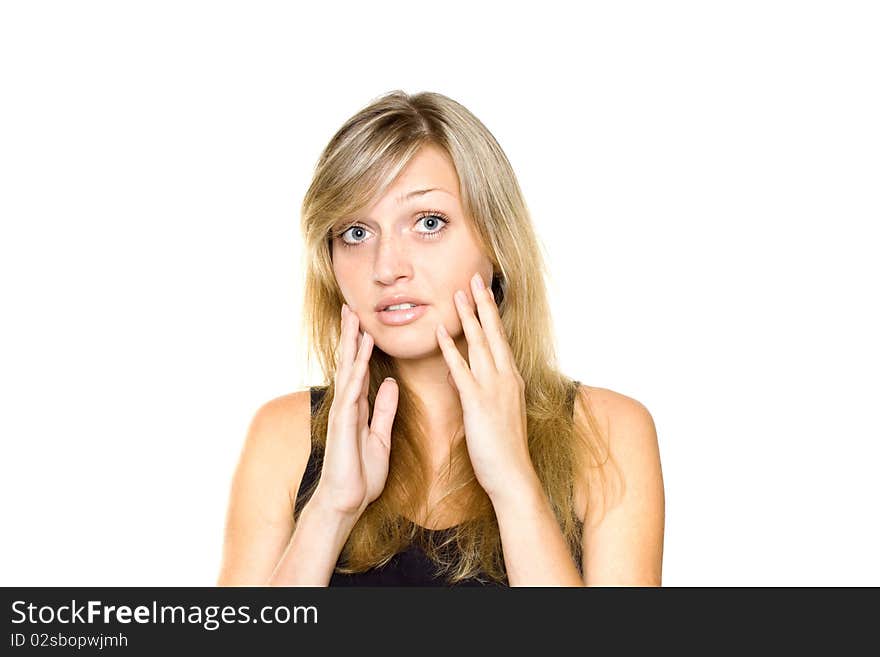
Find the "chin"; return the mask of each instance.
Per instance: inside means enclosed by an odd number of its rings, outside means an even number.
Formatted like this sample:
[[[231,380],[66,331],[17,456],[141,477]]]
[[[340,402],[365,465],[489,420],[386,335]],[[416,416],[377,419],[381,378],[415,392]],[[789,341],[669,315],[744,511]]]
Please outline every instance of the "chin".
[[[418,359],[435,355],[441,351],[435,336],[431,333],[423,330],[413,331],[406,331],[396,328],[381,326],[380,333],[374,334],[375,346],[390,357],[397,359]]]

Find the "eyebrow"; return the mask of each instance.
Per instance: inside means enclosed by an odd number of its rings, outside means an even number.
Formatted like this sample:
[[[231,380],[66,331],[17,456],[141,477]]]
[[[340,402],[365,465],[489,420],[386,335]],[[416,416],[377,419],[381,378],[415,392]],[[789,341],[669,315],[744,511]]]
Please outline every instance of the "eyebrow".
[[[397,197],[398,204],[402,204],[412,198],[426,194],[430,192],[441,192],[449,195],[455,197],[451,192],[441,188],[427,188],[410,191]],[[348,217],[337,222],[331,230],[335,231],[340,230],[342,226],[354,220],[352,217]]]
[[[398,204],[401,204],[406,201],[416,196],[424,195],[424,194],[435,191],[443,192],[452,196],[452,194],[446,190],[441,188],[428,188],[426,189],[414,190],[407,193],[398,197]]]

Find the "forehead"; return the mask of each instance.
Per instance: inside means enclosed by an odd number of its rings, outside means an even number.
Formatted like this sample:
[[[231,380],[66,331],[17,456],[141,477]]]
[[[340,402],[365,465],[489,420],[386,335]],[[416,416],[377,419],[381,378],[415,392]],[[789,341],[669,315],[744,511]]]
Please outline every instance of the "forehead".
[[[417,190],[423,190],[431,188],[438,188],[446,191],[456,198],[459,198],[459,181],[452,159],[441,149],[432,145],[426,145],[419,149],[397,177],[385,191],[381,198],[374,199],[374,206],[384,203],[397,204],[404,201],[407,193]]]

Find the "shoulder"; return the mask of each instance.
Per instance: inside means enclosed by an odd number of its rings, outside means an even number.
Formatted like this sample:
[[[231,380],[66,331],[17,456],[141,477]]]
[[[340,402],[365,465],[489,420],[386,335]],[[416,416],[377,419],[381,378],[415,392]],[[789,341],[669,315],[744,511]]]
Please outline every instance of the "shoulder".
[[[578,393],[581,404],[576,404],[574,416],[579,426],[586,427],[586,421],[582,407],[588,407],[602,432],[603,450],[607,448],[612,466],[617,468],[617,472],[605,472],[610,477],[623,477],[623,489],[619,492],[625,497],[627,491],[641,495],[659,496],[662,504],[663,489],[658,438],[654,419],[647,407],[640,401],[624,394],[605,388],[580,385]]]
[[[277,469],[281,478],[297,483],[302,476],[311,451],[310,423],[311,419],[310,392],[307,388],[271,399],[262,404],[256,411],[251,421],[244,449],[252,454],[254,459],[259,460],[266,471]]]
[[[289,393],[272,399],[262,404],[257,410],[252,419],[251,428],[255,437],[276,444],[278,448],[288,447],[295,447],[304,441],[302,429],[306,430],[305,435],[308,439],[311,414],[309,388]]]
[[[309,394],[307,390],[284,395],[263,403],[253,415],[232,480],[225,526],[223,555],[218,585],[256,584],[268,581],[294,529],[293,500],[290,493],[293,482],[298,482],[304,473],[310,451],[309,410]]]
[[[629,396],[607,389],[581,386],[580,397],[589,404],[608,440],[608,452],[613,470],[603,473],[604,467],[585,474],[585,480],[589,482],[589,505],[582,538],[584,582],[589,585],[659,586],[661,582],[665,518],[665,496],[656,428],[651,414],[643,403]],[[606,492],[604,475],[621,484]]]
[[[575,406],[575,417],[578,422],[584,422],[583,410],[584,406],[589,408],[607,434],[624,434],[631,437],[634,428],[644,441],[646,432],[654,434],[654,441],[656,441],[656,434],[652,415],[644,404],[633,398],[618,392],[605,388],[589,386],[581,384],[577,393],[581,403]]]

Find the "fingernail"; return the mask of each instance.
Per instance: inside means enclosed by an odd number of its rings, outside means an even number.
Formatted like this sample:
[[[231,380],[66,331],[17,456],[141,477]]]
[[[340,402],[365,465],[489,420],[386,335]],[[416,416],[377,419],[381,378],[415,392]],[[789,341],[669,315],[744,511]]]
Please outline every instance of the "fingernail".
[[[438,325],[438,331],[440,335],[445,337],[449,335],[448,334],[443,324],[439,324],[441,325]]]
[[[342,313],[344,317],[347,314],[348,310],[347,304],[343,303],[342,306]]]
[[[455,294],[457,300],[463,304],[467,304],[467,299],[465,294],[462,290],[457,290]]]
[[[477,290],[483,290],[484,288],[484,283],[479,273],[478,273],[474,275],[473,281]]]

